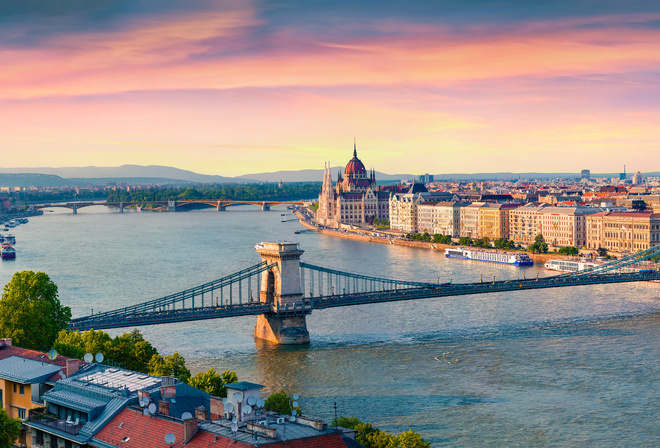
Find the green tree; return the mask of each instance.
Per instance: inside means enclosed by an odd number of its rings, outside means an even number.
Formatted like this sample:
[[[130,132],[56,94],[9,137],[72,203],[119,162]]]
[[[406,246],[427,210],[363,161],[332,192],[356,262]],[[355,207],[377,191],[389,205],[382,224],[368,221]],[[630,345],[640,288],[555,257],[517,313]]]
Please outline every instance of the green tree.
[[[10,448],[14,447],[14,443],[19,437],[21,430],[21,423],[20,419],[13,419],[8,416],[4,409],[0,408],[0,448]]]
[[[188,382],[189,385],[215,396],[223,397],[227,397],[227,389],[225,385],[238,382],[237,373],[226,369],[221,375],[212,368],[205,372],[201,372],[192,377]]]
[[[483,237],[473,242],[474,243],[474,247],[483,248],[490,248],[492,247],[490,241],[488,237]]]
[[[459,244],[463,246],[470,246],[474,244],[474,241],[469,237],[461,237],[459,240]]]
[[[60,304],[57,287],[44,272],[23,271],[14,274],[10,282],[4,287],[4,291],[0,300],[0,337],[12,338],[16,346],[42,351],[50,350],[58,335],[59,331],[67,327],[71,316],[71,309]]]
[[[547,253],[548,249],[548,246],[544,239],[543,234],[539,234],[535,237],[535,241],[528,246],[528,251],[535,253]]]
[[[368,448],[430,448],[430,443],[422,438],[411,430],[403,433],[398,437],[381,430],[371,424],[363,422],[354,417],[345,417],[341,416],[333,420],[332,426],[339,426],[355,430],[356,432],[356,441]]]
[[[164,357],[155,354],[151,359],[148,364],[149,369],[148,373],[155,376],[173,376],[180,379],[182,381],[187,383],[192,375],[185,365],[185,358],[176,352],[171,355]]]
[[[579,250],[577,247],[571,246],[566,246],[568,247],[563,247],[558,250],[558,253],[564,255],[575,256],[579,255]]]
[[[303,412],[301,406],[293,407],[293,401],[292,397],[287,394],[284,390],[280,390],[279,392],[271,394],[265,401],[265,410],[270,411],[276,412],[280,414],[289,414],[295,408],[299,415]]]

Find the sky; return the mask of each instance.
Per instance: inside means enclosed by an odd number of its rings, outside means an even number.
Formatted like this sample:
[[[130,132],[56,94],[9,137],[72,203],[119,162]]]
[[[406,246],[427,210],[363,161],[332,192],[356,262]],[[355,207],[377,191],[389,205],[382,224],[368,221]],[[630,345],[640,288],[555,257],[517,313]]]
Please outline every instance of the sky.
[[[660,101],[660,3],[647,0],[547,0],[541,1],[471,0],[306,0],[2,0],[0,10],[0,167],[118,166],[125,164],[172,166],[201,173],[228,176],[283,170],[321,169],[327,160],[334,166],[349,162],[355,137],[359,156],[366,166],[386,173],[567,172],[619,172],[625,163],[628,171],[659,171]]]

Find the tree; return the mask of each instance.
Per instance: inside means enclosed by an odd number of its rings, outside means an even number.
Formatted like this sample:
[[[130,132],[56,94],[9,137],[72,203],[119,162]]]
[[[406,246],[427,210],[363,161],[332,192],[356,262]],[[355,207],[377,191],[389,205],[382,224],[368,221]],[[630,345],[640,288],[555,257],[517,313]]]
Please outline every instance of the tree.
[[[287,394],[284,390],[280,390],[279,392],[271,394],[265,401],[265,410],[270,411],[276,412],[280,414],[289,414],[295,408],[299,415],[303,412],[301,406],[293,407],[293,401],[292,397]]]
[[[480,248],[490,248],[492,247],[490,243],[490,241],[488,237],[483,237],[473,242],[474,246]]]
[[[559,249],[558,253],[564,255],[575,256],[579,255],[579,250],[577,247],[571,246],[566,246],[568,247],[563,247]]]
[[[45,352],[51,348],[58,335],[59,331],[67,327],[71,316],[71,309],[60,304],[57,287],[44,272],[23,271],[14,274],[10,282],[4,287],[4,291],[0,300],[0,337],[11,338],[16,346]]]
[[[470,237],[461,237],[459,240],[459,244],[463,246],[470,246],[475,243],[473,241]]]
[[[398,436],[395,436],[379,429],[371,424],[363,422],[354,417],[345,417],[341,416],[333,420],[332,426],[339,426],[355,430],[356,432],[356,441],[367,448],[430,448],[430,443],[411,430],[405,432]]]
[[[0,408],[0,448],[10,448],[14,447],[14,443],[19,437],[21,430],[21,423],[20,419],[13,419],[8,416],[4,409]]]
[[[528,247],[528,251],[535,253],[547,253],[548,249],[548,245],[547,244],[544,240],[544,238],[542,234],[538,234],[535,238],[535,239],[534,243],[530,244]]]
[[[185,365],[185,358],[176,352],[169,356],[163,357],[159,355],[154,355],[151,359],[148,364],[149,369],[148,374],[156,376],[173,376],[186,383],[190,380],[191,374]]]
[[[201,372],[192,377],[188,382],[189,385],[215,396],[223,397],[227,397],[227,389],[225,385],[238,382],[237,373],[226,369],[221,375],[212,368],[205,372]]]

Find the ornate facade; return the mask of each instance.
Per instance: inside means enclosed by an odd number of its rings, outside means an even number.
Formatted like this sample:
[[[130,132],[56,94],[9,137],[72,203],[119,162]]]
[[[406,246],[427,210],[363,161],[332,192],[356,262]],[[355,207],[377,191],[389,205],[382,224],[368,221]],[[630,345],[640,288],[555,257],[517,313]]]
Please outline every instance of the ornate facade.
[[[389,219],[389,201],[390,193],[386,191],[379,191],[376,183],[374,171],[368,172],[362,162],[358,159],[355,144],[353,157],[346,166],[343,175],[339,172],[336,185],[333,186],[329,165],[325,167],[322,189],[319,199],[319,207],[317,211],[317,222],[322,225],[330,227],[339,227],[343,225],[362,225],[372,223],[375,218],[382,219]]]

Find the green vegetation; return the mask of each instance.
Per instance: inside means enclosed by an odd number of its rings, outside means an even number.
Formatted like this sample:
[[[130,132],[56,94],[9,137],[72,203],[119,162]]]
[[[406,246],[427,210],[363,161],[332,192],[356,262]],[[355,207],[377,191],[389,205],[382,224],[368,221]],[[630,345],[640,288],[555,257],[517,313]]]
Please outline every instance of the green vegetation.
[[[462,246],[470,246],[474,244],[474,241],[469,237],[461,237],[459,240],[459,244]]]
[[[473,246],[477,248],[483,248],[487,249],[492,247],[490,241],[488,237],[483,237],[473,242]]]
[[[11,448],[15,446],[14,443],[19,437],[21,430],[21,423],[20,419],[13,419],[8,416],[4,409],[0,408],[0,448]]]
[[[301,406],[293,407],[293,398],[287,394],[284,390],[280,390],[279,392],[271,394],[265,401],[265,409],[268,411],[273,411],[282,414],[290,414],[293,409],[295,409],[299,415],[303,412]]]
[[[5,285],[0,304],[0,337],[11,338],[16,346],[45,352],[51,348],[61,330],[66,328],[71,317],[71,311],[69,307],[62,306],[58,298],[58,288],[44,272],[23,271],[14,274],[10,282]]]
[[[494,247],[502,249],[511,249],[511,250],[516,248],[516,246],[514,242],[506,238],[501,238],[494,241]]]
[[[558,250],[558,253],[564,255],[574,256],[578,256],[579,254],[579,250],[577,247],[571,246],[567,246],[569,247],[563,247]]]
[[[339,426],[351,429],[356,430],[356,441],[368,448],[430,448],[431,444],[420,436],[411,430],[405,432],[398,436],[385,432],[374,426],[368,423],[365,423],[354,417],[341,417],[333,419],[332,426]]]
[[[238,382],[237,373],[226,369],[221,375],[212,368],[205,372],[201,372],[189,379],[188,384],[196,388],[204,391],[214,396],[225,397],[227,396],[227,389],[225,385]]]
[[[446,244],[451,245],[452,241],[451,237],[447,235],[437,234],[432,236],[426,232],[422,234],[407,234],[406,237],[408,240],[412,241],[431,242],[439,244]]]
[[[390,227],[390,223],[388,219],[384,218],[380,219],[378,218],[374,218],[373,225],[375,228],[380,229],[389,229]]]
[[[109,361],[120,364],[127,369],[143,373],[151,373],[149,364],[154,356],[158,356],[158,352],[142,335],[138,329],[134,329],[131,333],[125,333],[112,339],[106,332],[90,330],[83,332],[67,330],[61,330],[53,346],[58,353],[64,356],[76,358],[82,358],[85,353],[103,353],[105,358]]]
[[[272,200],[281,201],[318,198],[321,188],[321,182],[310,182],[306,183],[284,183],[281,188],[276,184],[216,184],[202,187],[174,188],[135,190],[130,192],[119,190],[110,191],[107,197],[107,202],[137,202],[166,201],[170,199],[193,200],[197,199],[252,200]]]
[[[535,237],[535,242],[530,244],[527,249],[529,252],[536,253],[547,253],[548,251],[548,246],[546,242],[544,240],[543,235],[540,234]]]
[[[81,199],[97,199],[101,200],[107,197],[107,192],[103,190],[68,190],[70,191],[46,192],[36,192],[32,191],[18,192],[11,194],[11,203],[21,202],[30,203],[43,203],[63,201],[75,201]]]
[[[319,203],[317,202],[315,202],[311,204],[310,203],[309,208],[315,213],[316,213],[319,207]]]

